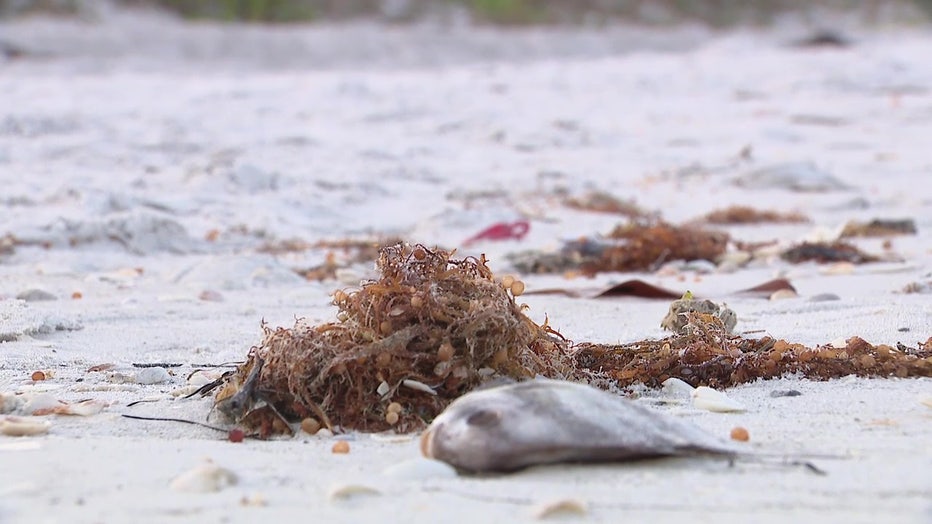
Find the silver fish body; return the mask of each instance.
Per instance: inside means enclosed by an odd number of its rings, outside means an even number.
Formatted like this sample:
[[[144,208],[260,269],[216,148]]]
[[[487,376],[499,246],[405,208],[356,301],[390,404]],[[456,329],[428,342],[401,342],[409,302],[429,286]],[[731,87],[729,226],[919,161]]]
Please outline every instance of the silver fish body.
[[[473,472],[513,471],[534,465],[563,462],[608,462],[672,456],[707,455],[732,456],[737,452],[727,443],[682,420],[650,409],[618,396],[586,385],[564,381],[538,379],[469,393],[450,404],[431,424],[422,436],[421,449],[425,456],[448,463],[462,470]]]

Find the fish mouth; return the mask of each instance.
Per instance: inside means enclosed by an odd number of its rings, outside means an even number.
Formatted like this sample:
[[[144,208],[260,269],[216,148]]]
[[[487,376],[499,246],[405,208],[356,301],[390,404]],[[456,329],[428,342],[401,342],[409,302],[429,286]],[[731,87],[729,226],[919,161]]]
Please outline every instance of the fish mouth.
[[[432,428],[429,428],[423,432],[420,438],[420,450],[423,456],[428,458],[432,458],[433,438],[433,433]]]

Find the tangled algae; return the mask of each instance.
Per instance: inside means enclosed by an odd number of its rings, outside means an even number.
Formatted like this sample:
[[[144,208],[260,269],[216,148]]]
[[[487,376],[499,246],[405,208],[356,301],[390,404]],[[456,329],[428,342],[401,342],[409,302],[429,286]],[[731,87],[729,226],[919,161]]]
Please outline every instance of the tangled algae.
[[[685,327],[667,338],[616,345],[571,343],[546,324],[540,326],[525,315],[514,297],[523,288],[508,279],[496,280],[483,257],[452,258],[452,252],[400,244],[381,249],[377,265],[381,276],[350,292],[336,291],[333,302],[339,309],[337,321],[314,326],[299,319],[292,328],[264,328],[264,341],[250,350],[247,361],[226,378],[216,395],[216,409],[262,436],[291,431],[290,422],[313,419],[332,429],[380,431],[392,428],[402,432],[423,428],[453,400],[492,377],[527,378],[537,376],[586,381],[599,385],[622,387],[637,384],[658,387],[668,378],[677,377],[695,386],[723,387],[794,373],[808,378],[825,379],[854,374],[864,376],[932,376],[932,338],[914,347],[873,345],[855,336],[846,341],[812,348],[767,337],[752,339],[730,333],[720,316],[696,311],[684,312]]]
[[[247,362],[236,371],[229,384],[240,384],[257,363],[263,363],[253,395],[274,408],[251,413],[247,421],[262,434],[274,433],[278,419],[318,418],[325,426],[371,431],[393,428],[405,432],[423,427],[451,401],[494,375],[525,379],[539,374],[560,377],[573,371],[566,342],[555,332],[524,315],[513,294],[495,279],[484,258],[453,259],[450,252],[418,246],[399,244],[381,249],[377,264],[381,276],[351,292],[336,291],[333,302],[339,308],[338,321],[312,326],[299,319],[291,329],[266,327],[263,343],[251,349]],[[217,393],[218,404],[238,390],[227,386]]]
[[[730,334],[721,318],[709,313],[689,312],[683,333],[657,340],[648,340],[619,345],[581,344],[574,346],[574,358],[579,371],[589,370],[619,387],[640,383],[659,388],[665,380],[672,377],[680,378],[693,386],[726,387],[761,379],[767,379],[795,373],[810,379],[829,379],[850,375],[884,377],[932,376],[932,337],[917,347],[874,345],[858,337],[849,337],[843,345],[837,343],[810,347],[765,336],[757,340]]]

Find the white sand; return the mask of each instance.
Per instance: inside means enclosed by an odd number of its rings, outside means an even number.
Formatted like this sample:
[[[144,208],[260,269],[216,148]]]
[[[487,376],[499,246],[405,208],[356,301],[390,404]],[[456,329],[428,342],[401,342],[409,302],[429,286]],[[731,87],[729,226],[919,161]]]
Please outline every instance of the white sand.
[[[117,17],[95,24],[35,20],[0,23],[0,38],[36,54],[0,64],[0,231],[37,244],[0,257],[0,350],[0,392],[45,392],[61,400],[93,399],[110,404],[99,416],[53,418],[49,436],[0,439],[0,522],[251,522],[285,517],[323,521],[528,521],[536,504],[570,496],[590,505],[582,521],[631,522],[930,522],[932,516],[932,411],[920,401],[932,398],[930,379],[844,379],[821,383],[792,379],[745,385],[728,392],[750,408],[741,415],[701,413],[684,406],[663,407],[725,437],[736,424],[749,428],[754,451],[846,455],[844,460],[814,459],[829,475],[819,477],[802,468],[692,461],[540,468],[508,477],[399,480],[381,474],[388,465],[418,457],[416,440],[392,443],[352,434],[350,455],[333,455],[326,437],[232,444],[210,430],[179,424],[127,420],[121,413],[205,420],[211,401],[172,398],[195,366],[239,360],[260,340],[259,322],[290,326],[297,315],[317,323],[334,317],[328,294],[343,283],[306,283],[290,270],[319,262],[321,253],[273,257],[255,252],[266,241],[332,239],[385,232],[452,247],[492,222],[532,216],[532,232],[523,242],[487,243],[461,253],[489,252],[494,270],[508,271],[508,252],[558,246],[560,240],[609,229],[617,218],[567,210],[555,204],[554,191],[607,190],[677,222],[736,203],[805,212],[814,224],[729,228],[738,239],[791,241],[857,218],[914,218],[920,234],[892,241],[900,262],[860,266],[845,274],[825,274],[822,267],[766,261],[730,274],[636,275],[662,285],[717,297],[779,275],[790,277],[801,296],[787,301],[727,298],[740,317],[738,328],[814,345],[857,334],[874,343],[914,345],[932,336],[932,301],[927,294],[898,294],[905,284],[932,280],[932,75],[929,33],[856,32],[858,46],[846,51],[801,51],[785,47],[785,34],[713,36],[697,30],[665,34],[631,30],[494,32],[383,29],[366,26],[276,29],[186,26],[166,19]],[[570,339],[613,342],[659,337],[665,302],[527,296],[532,318],[550,321]],[[735,187],[732,179],[770,164],[811,161],[848,187],[824,192]],[[207,456],[238,474],[240,483],[216,494],[177,493],[167,484]],[[131,363],[182,363],[168,383],[144,386],[119,380],[140,372]],[[383,495],[328,502],[330,486],[356,481],[381,489]],[[592,282],[528,276],[528,287],[595,286],[632,277],[606,274]],[[59,300],[23,303],[12,297],[37,287]],[[733,163],[743,146],[752,145],[754,161]],[[803,396],[771,399],[770,391],[793,388]],[[36,369],[54,372],[51,380],[31,383]],[[115,363],[112,371],[88,374],[90,365]],[[818,293],[835,293],[840,301],[810,302]],[[204,290],[221,293],[223,301],[198,300]],[[865,250],[881,253],[880,241],[862,241]],[[242,506],[243,497],[266,501],[264,506]],[[216,243],[203,240],[212,229],[222,232]]]

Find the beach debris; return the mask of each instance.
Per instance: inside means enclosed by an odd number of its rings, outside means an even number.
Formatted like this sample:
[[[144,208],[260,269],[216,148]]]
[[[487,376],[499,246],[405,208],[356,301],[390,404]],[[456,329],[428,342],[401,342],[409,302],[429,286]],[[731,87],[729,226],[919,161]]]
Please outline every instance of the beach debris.
[[[53,373],[50,371],[37,370],[32,373],[30,379],[35,382],[44,381],[52,377]]]
[[[707,260],[713,262],[725,252],[729,238],[727,233],[707,230],[691,225],[676,226],[657,219],[632,221],[616,227],[605,236],[594,238],[584,237],[564,243],[560,251],[555,253],[530,251],[508,255],[516,269],[525,273],[556,273],[572,271],[588,276],[610,271],[651,271],[672,260]]]
[[[862,237],[881,237],[901,235],[913,235],[917,234],[917,228],[914,219],[874,219],[868,222],[851,221],[845,224],[839,238]]]
[[[588,512],[588,506],[584,501],[572,498],[563,498],[541,503],[534,507],[531,512],[532,516],[536,519],[541,520],[566,517],[576,517],[585,516]]]
[[[774,390],[770,392],[769,396],[773,398],[788,397],[792,397],[801,396],[802,394],[799,390],[790,389],[788,390]]]
[[[804,223],[811,222],[809,218],[798,212],[783,212],[772,210],[762,210],[749,206],[736,205],[727,208],[711,211],[696,221],[710,224],[725,225],[771,223]]]
[[[379,279],[364,282],[358,290],[334,292],[334,302],[339,309],[337,321],[313,326],[299,318],[292,329],[264,327],[265,337],[261,344],[251,349],[246,363],[240,366],[216,395],[218,411],[223,411],[224,401],[243,389],[256,362],[265,362],[249,390],[262,393],[267,404],[289,421],[313,417],[333,432],[337,428],[370,431],[394,430],[404,432],[420,429],[455,398],[494,376],[525,378],[537,375],[562,376],[573,372],[566,342],[547,326],[538,325],[525,315],[512,293],[496,280],[483,257],[452,258],[452,253],[419,245],[400,244],[383,249],[378,261]],[[242,411],[230,412],[233,420],[267,435],[279,432],[272,427],[277,417],[264,411],[247,418]],[[395,421],[387,409],[393,401],[404,407]]]
[[[849,262],[853,264],[860,264],[880,261],[879,257],[867,254],[852,244],[840,241],[833,242],[804,242],[791,247],[783,251],[780,256],[784,260],[794,264],[812,261],[819,263],[842,262]]]
[[[350,451],[350,446],[348,441],[340,439],[335,442],[332,447],[332,453],[337,454],[348,454]]]
[[[675,377],[671,377],[663,381],[662,386],[663,390],[670,396],[681,396],[690,397],[695,388],[681,379]]]
[[[228,433],[228,440],[233,443],[240,443],[244,441],[245,437],[245,433],[242,429],[238,428],[232,428]]]
[[[172,381],[172,376],[165,367],[157,366],[144,368],[137,372],[134,377],[134,382],[141,385],[152,385],[165,383]]]
[[[103,403],[92,399],[88,399],[79,402],[71,403],[58,402],[57,405],[33,409],[30,413],[34,416],[55,415],[80,416],[91,416],[100,413],[107,406]]]
[[[52,301],[57,300],[57,296],[47,291],[41,289],[33,288],[21,292],[16,295],[17,299],[29,302]]]
[[[618,198],[606,192],[600,191],[592,191],[579,196],[567,196],[563,201],[563,205],[569,208],[584,211],[625,216],[629,218],[639,218],[651,216],[651,214],[643,210],[636,205],[633,200],[625,201]]]
[[[794,162],[774,165],[759,169],[740,176],[733,180],[734,185],[750,189],[782,189],[797,192],[823,192],[845,190],[849,187],[832,175],[820,169],[813,162]]]
[[[220,466],[209,460],[179,475],[170,482],[169,486],[173,491],[193,493],[206,493],[219,492],[226,488],[237,484],[238,478],[234,472]]]
[[[382,239],[366,239],[356,240],[352,239],[320,241],[308,246],[306,249],[327,250],[324,261],[320,264],[304,269],[297,270],[298,274],[311,281],[319,281],[339,279],[340,272],[355,264],[372,263],[378,258],[379,252],[384,247],[398,244],[401,240],[395,237],[389,237]]]
[[[8,415],[0,416],[0,434],[14,437],[43,435],[47,433],[51,427],[51,422],[44,420],[38,420],[34,418],[30,418]]]
[[[307,417],[302,420],[300,424],[301,430],[309,435],[316,435],[321,428],[320,422],[313,418]]]
[[[421,480],[434,479],[453,478],[457,475],[456,470],[447,463],[423,457],[416,458],[399,462],[390,466],[383,471],[383,475],[390,478],[400,480]]]
[[[112,363],[102,363],[104,364],[99,364],[92,366],[87,369],[87,372],[99,372],[108,371],[113,369],[117,366]]]
[[[745,427],[737,426],[732,428],[730,432],[730,439],[741,442],[745,442],[749,441],[750,436],[748,431]]]
[[[716,390],[705,386],[699,386],[690,393],[694,407],[712,412],[721,413],[737,413],[746,411],[745,406],[738,402],[730,398],[722,392]]]
[[[535,465],[565,462],[608,462],[672,456],[732,456],[735,452],[729,445],[689,423],[645,407],[617,395],[575,382],[541,379],[474,391],[454,401],[431,424],[421,437],[421,450],[424,456],[445,462],[458,469],[468,472],[512,471]]]
[[[773,301],[776,300],[780,300],[794,298],[798,296],[796,292],[788,289],[782,289],[772,293],[769,297],[769,300]]]
[[[362,496],[379,496],[382,494],[380,490],[370,486],[362,484],[350,483],[342,483],[335,485],[328,489],[327,496],[328,500],[332,501],[345,500]]]
[[[651,387],[660,387],[667,378],[677,377],[695,387],[703,385],[714,388],[723,388],[760,379],[776,378],[786,374],[794,374],[813,379],[828,379],[850,375],[883,377],[932,376],[932,340],[908,351],[883,344],[873,345],[858,337],[848,337],[842,349],[829,344],[811,347],[767,336],[757,339],[727,333],[721,323],[694,313],[686,313],[691,325],[686,333],[657,340],[645,340],[616,345],[578,343],[571,345],[578,374],[588,371],[598,377],[605,378],[619,388],[641,383]]]
[[[526,236],[530,229],[530,222],[526,220],[519,220],[514,222],[501,222],[494,224],[465,240],[462,244],[465,248],[471,246],[481,241],[521,240]]]
[[[916,293],[923,294],[927,294],[932,293],[932,275],[926,275],[927,280],[923,281],[917,281],[909,283],[902,288],[899,292],[905,294],[912,294]]]
[[[732,333],[737,323],[737,314],[725,304],[719,305],[710,300],[695,299],[691,292],[687,291],[681,298],[672,302],[666,315],[661,322],[661,327],[680,335],[685,334],[690,325],[686,313],[692,313],[700,315],[709,315],[708,322],[719,321],[727,333]]]

